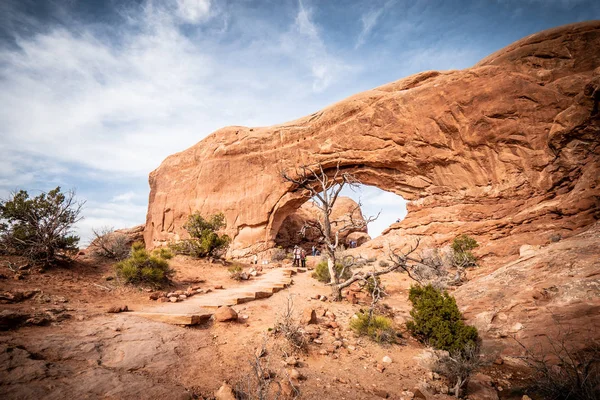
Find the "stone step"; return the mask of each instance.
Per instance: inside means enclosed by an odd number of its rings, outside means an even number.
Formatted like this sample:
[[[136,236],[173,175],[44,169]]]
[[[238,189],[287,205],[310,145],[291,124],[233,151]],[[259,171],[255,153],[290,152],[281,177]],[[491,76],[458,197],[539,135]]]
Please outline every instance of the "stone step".
[[[166,323],[177,325],[184,325],[188,326],[201,324],[209,320],[213,314],[212,312],[203,312],[196,314],[177,314],[163,313],[141,312],[129,312],[126,314],[137,316],[156,321]]]

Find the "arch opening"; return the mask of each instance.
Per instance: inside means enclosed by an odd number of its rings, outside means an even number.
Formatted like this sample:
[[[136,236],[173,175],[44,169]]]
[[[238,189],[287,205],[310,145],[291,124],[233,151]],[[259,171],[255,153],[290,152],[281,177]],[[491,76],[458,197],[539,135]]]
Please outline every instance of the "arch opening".
[[[354,228],[340,233],[340,244],[346,247],[358,247],[374,238],[378,237],[393,224],[399,222],[407,216],[407,201],[402,196],[383,190],[376,186],[361,184],[357,187],[345,187],[340,194],[332,213],[332,229],[335,233],[350,221],[349,214],[356,221],[368,221],[367,226]],[[322,215],[315,198],[297,200],[293,202],[295,206],[284,216],[281,224],[274,237],[275,246],[286,249],[299,245],[309,250],[314,246],[318,249],[321,245],[321,233],[316,229],[309,226],[311,222],[315,222]],[[369,221],[369,217],[377,217],[374,221]]]

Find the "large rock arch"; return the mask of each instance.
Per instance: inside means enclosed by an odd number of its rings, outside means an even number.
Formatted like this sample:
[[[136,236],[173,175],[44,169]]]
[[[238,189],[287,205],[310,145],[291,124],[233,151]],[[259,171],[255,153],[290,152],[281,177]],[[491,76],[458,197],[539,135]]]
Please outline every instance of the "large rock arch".
[[[205,214],[224,211],[233,241],[230,256],[239,257],[269,249],[283,219],[307,200],[279,177],[279,171],[303,164],[321,163],[329,167],[339,165],[356,173],[363,183],[396,193],[411,201],[408,218],[392,227],[386,236],[422,235],[440,243],[462,231],[477,236],[483,244],[483,254],[505,257],[518,252],[517,243],[543,243],[553,234],[570,235],[594,222],[600,214],[600,161],[598,104],[600,99],[600,34],[600,22],[594,21],[552,29],[527,37],[490,56],[471,68],[459,71],[425,72],[355,95],[308,116],[285,124],[262,128],[228,127],[218,130],[191,148],[168,157],[149,177],[151,188],[145,233],[146,244],[152,247],[180,237],[186,217],[196,209]]]

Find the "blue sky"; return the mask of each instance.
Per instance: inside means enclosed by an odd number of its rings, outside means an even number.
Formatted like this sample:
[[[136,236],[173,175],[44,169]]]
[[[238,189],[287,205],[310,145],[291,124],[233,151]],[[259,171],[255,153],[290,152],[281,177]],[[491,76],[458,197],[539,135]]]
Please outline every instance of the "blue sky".
[[[375,1],[244,0],[234,1],[188,0],[145,1],[1,0],[0,9],[0,197],[5,198],[12,190],[24,188],[33,194],[59,185],[65,189],[76,188],[79,198],[86,201],[85,218],[77,228],[84,238],[89,237],[90,228],[103,226],[126,227],[145,222],[148,193],[147,175],[168,155],[191,146],[221,126],[234,125],[260,126],[276,124],[303,116],[350,95],[425,70],[459,69],[469,67],[485,56],[529,34],[562,24],[600,18],[600,2],[583,0]],[[377,204],[391,213],[380,221],[384,225],[396,219],[400,205],[391,196],[366,189],[362,195],[363,204]]]

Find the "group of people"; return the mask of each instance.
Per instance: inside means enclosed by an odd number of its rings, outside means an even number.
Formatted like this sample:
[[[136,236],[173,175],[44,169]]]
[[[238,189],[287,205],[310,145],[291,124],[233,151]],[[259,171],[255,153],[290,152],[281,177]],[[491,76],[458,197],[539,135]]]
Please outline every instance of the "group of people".
[[[293,266],[298,267],[306,268],[306,262],[307,252],[302,248],[296,245],[295,247],[294,245],[293,256]],[[314,254],[314,247],[313,245],[313,256]]]

